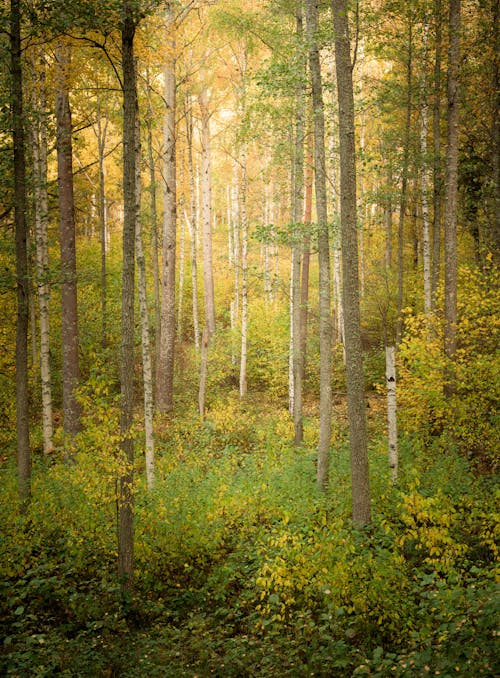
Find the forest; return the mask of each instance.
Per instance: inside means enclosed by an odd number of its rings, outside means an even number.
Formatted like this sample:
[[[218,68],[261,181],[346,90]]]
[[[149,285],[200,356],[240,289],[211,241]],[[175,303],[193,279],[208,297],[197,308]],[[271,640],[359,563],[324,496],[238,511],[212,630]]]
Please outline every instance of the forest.
[[[73,0],[9,0],[0,4],[0,675],[14,677],[348,677],[499,676],[500,273],[500,0]]]

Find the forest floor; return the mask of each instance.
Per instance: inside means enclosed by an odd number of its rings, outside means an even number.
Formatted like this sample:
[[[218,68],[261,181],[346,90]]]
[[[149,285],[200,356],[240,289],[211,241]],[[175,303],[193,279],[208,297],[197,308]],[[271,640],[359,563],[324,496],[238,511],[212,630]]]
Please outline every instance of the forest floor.
[[[293,448],[289,415],[281,405],[255,397],[242,404],[233,396],[213,402],[204,422],[191,411],[161,424],[154,491],[147,492],[142,475],[143,461],[139,458],[136,494],[136,589],[133,598],[123,599],[115,573],[115,463],[108,449],[107,423],[98,417],[83,435],[75,464],[70,467],[55,457],[35,460],[33,498],[28,514],[20,519],[15,510],[15,469],[11,463],[2,463],[0,569],[0,674],[8,676],[170,677],[245,676],[495,676],[500,674],[498,654],[498,486],[491,475],[477,475],[458,453],[421,449],[411,439],[401,439],[401,475],[396,487],[390,482],[386,453],[384,400],[375,395],[369,398],[370,457],[373,521],[365,530],[355,530],[350,523],[350,479],[344,396],[338,394],[334,406],[330,490],[324,496],[315,485],[316,403],[306,402],[305,445]]]

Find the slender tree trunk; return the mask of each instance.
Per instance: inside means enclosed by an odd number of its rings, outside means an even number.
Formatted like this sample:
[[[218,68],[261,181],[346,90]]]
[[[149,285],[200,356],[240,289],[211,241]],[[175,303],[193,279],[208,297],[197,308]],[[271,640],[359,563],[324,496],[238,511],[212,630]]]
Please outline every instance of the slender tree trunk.
[[[105,349],[108,343],[107,332],[107,273],[106,269],[107,265],[107,215],[105,185],[105,170],[104,163],[106,139],[107,134],[108,118],[106,117],[103,126],[100,97],[98,98],[97,105],[97,133],[99,176],[99,211],[100,233],[101,259],[101,299],[102,345]]]
[[[401,175],[401,185],[398,232],[398,280],[397,303],[397,314],[396,345],[398,345],[402,337],[403,329],[403,320],[402,313],[404,297],[404,224],[407,206],[407,194],[411,124],[412,105],[413,43],[413,20],[410,16],[408,19],[408,47],[406,69],[406,75],[407,94],[406,105],[406,117],[404,133],[403,152]]]
[[[491,131],[492,141],[493,196],[492,217],[492,231],[490,241],[490,245],[494,259],[497,265],[500,264],[500,25],[500,4],[499,0],[494,0],[493,11],[493,43],[494,49],[493,53],[492,74],[492,90],[495,94],[492,98],[492,129]]]
[[[180,230],[179,257],[179,271],[178,294],[177,325],[177,333],[181,341],[182,339],[182,331],[183,309],[184,286],[185,268],[185,223],[181,220]]]
[[[64,432],[70,440],[80,429],[80,406],[76,398],[80,375],[79,368],[76,257],[76,244],[74,208],[72,155],[72,126],[67,79],[69,64],[69,52],[67,46],[61,44],[56,51],[57,67],[56,119],[57,133],[57,147],[59,202],[59,226],[62,279],[62,330],[62,365]],[[69,449],[66,445],[65,452],[69,456]]]
[[[306,0],[306,21],[309,46],[309,66],[311,74],[314,134],[314,155],[316,206],[318,223],[319,292],[320,336],[320,424],[318,450],[317,480],[319,488],[325,491],[328,487],[330,454],[332,395],[331,381],[332,367],[332,333],[330,301],[330,271],[329,234],[327,210],[325,152],[324,113],[320,61],[316,35],[318,28],[318,0]]]
[[[449,17],[449,30],[450,38],[449,43],[447,89],[447,134],[444,224],[445,232],[445,315],[444,342],[445,354],[449,361],[453,361],[456,352],[457,308],[457,201],[458,179],[458,139],[459,117],[459,78],[460,17],[461,5],[460,0],[450,0]],[[445,385],[445,391],[449,396],[453,391],[453,372],[450,368]]]
[[[118,573],[121,580],[122,592],[129,595],[134,591],[134,495],[133,490],[134,480],[133,467],[134,463],[133,414],[134,336],[134,295],[136,222],[138,213],[137,196],[137,174],[136,163],[140,153],[138,134],[136,133],[137,119],[137,99],[134,48],[135,27],[133,17],[133,0],[123,0],[124,20],[122,31],[123,115],[123,189],[124,207],[122,293],[121,342],[121,394],[120,421],[122,461],[123,467],[120,473],[119,484],[118,515]]]
[[[248,231],[246,201],[246,149],[243,148],[240,155],[241,171],[240,207],[241,231],[241,333],[240,366],[239,391],[240,398],[244,398],[247,393],[247,363],[248,319]]]
[[[137,264],[139,305],[141,326],[141,341],[143,372],[145,439],[145,453],[147,486],[150,491],[154,485],[155,463],[155,446],[153,420],[154,416],[153,383],[153,375],[150,334],[149,315],[147,296],[146,265],[142,232],[142,225],[140,213],[141,199],[141,180],[140,131],[138,117],[136,123],[136,153],[140,154],[136,158],[136,204],[137,210],[135,226],[135,251]]]
[[[309,293],[310,257],[311,237],[310,233],[306,233],[303,243],[301,288],[300,307],[300,344],[301,360],[300,364],[302,385],[304,383],[305,377],[307,346],[307,333]],[[308,158],[305,175],[305,191],[304,222],[309,228],[312,220],[312,198],[313,176],[313,159],[312,138],[309,134],[309,139]]]
[[[294,445],[300,445],[303,441],[302,400],[303,357],[301,341],[301,283],[302,243],[298,233],[293,233],[291,280],[291,342],[293,399]],[[304,210],[304,149],[305,127],[305,107],[303,82],[299,80],[296,90],[296,107],[294,155],[294,165],[292,195],[292,221],[295,230],[302,221]],[[302,7],[300,3],[296,11],[296,30],[299,41],[303,40],[303,24]],[[301,76],[306,64],[301,63]]]
[[[435,0],[434,4],[435,34],[434,92],[433,103],[433,144],[434,148],[433,171],[433,244],[431,290],[431,301],[434,308],[437,287],[439,282],[440,268],[441,244],[442,185],[441,152],[441,135],[440,130],[441,106],[441,0]]]
[[[190,220],[188,220],[188,226],[190,234],[191,246],[191,270],[192,292],[192,306],[193,320],[194,340],[196,348],[200,349],[200,334],[199,323],[198,300],[197,248],[197,206],[193,157],[193,128],[192,107],[189,100],[186,104],[186,119],[187,141],[188,166],[190,195]]]
[[[354,109],[347,0],[333,0],[335,39],[335,53],[339,114],[341,216],[342,246],[345,348],[351,470],[352,484],[352,516],[354,524],[361,526],[370,522],[370,494],[367,443],[366,414],[360,323],[356,205],[356,179]]]
[[[169,412],[173,410],[174,351],[175,345],[175,278],[176,244],[176,141],[175,133],[176,89],[175,60],[174,56],[175,40],[172,34],[168,41],[172,52],[165,70],[165,78],[164,95],[166,107],[163,132],[164,140],[164,189],[162,298],[161,307],[160,346],[157,379],[157,406],[160,412]],[[167,4],[167,19],[172,25],[174,13],[172,4]]]
[[[423,263],[424,285],[424,311],[426,315],[430,314],[432,307],[431,274],[431,252],[428,195],[427,143],[428,127],[427,81],[426,75],[428,32],[427,20],[425,17],[423,28],[423,43],[424,47],[423,64],[422,91],[421,118],[420,144],[421,158],[421,177],[423,240]]]
[[[206,90],[204,89],[200,94],[199,100],[201,112],[201,135],[202,157],[201,185],[202,193],[202,210],[203,244],[204,284],[205,318],[209,339],[215,332],[215,309],[212,252],[211,200],[210,163],[210,115],[208,109]]]
[[[392,233],[393,229],[392,216],[393,209],[392,208],[392,183],[393,179],[392,174],[392,168],[389,163],[387,171],[387,195],[384,204],[385,241],[385,261],[387,270],[392,269],[393,249],[393,240]]]
[[[17,292],[16,359],[16,408],[18,488],[21,513],[25,512],[30,499],[31,489],[31,457],[29,435],[28,378],[28,339],[29,309],[28,298],[29,292],[28,271],[26,210],[27,206],[26,186],[25,143],[23,105],[23,79],[21,59],[21,12],[19,0],[10,0],[10,50],[12,75],[11,86],[11,103],[13,138],[14,204]]]
[[[32,130],[33,138],[32,150],[33,154],[33,175],[35,234],[35,262],[39,312],[41,393],[42,391],[42,425],[44,454],[48,454],[53,448],[52,395],[50,360],[50,315],[49,308],[50,300],[48,238],[48,206],[47,183],[47,139],[45,123],[43,117],[46,109],[45,88],[45,65],[43,56],[41,56],[38,68],[38,80],[33,92],[33,101],[34,121]]]
[[[156,181],[155,162],[153,150],[153,131],[152,127],[153,113],[151,101],[151,90],[148,81],[148,114],[146,123],[147,129],[147,153],[149,173],[150,191],[150,211],[151,233],[151,255],[153,278],[154,308],[154,319],[155,317],[154,332],[156,338],[160,330],[161,320],[160,287],[160,281],[158,257],[159,250],[158,235],[158,225]]]
[[[240,312],[240,254],[241,248],[240,243],[239,212],[239,194],[238,187],[237,166],[235,163],[234,172],[234,184],[232,188],[232,213],[233,235],[232,239],[233,243],[233,259],[234,281],[234,296],[231,305],[231,315],[232,331],[234,332],[238,324]],[[232,364],[236,365],[236,352],[235,341],[233,337],[232,346]]]
[[[198,398],[199,415],[203,420],[205,416],[206,396],[206,385],[208,361],[208,352],[209,336],[206,327],[203,331],[201,346],[200,375]]]
[[[389,466],[391,473],[393,484],[395,484],[398,477],[398,449],[397,424],[396,378],[395,346],[386,346],[385,352],[386,354],[386,377],[387,399],[388,435],[388,450]]]

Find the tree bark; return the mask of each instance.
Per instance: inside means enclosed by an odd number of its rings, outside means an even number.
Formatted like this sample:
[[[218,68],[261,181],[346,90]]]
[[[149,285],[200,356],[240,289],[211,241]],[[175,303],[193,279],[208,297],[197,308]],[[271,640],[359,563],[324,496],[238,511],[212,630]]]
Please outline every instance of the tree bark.
[[[68,439],[65,449],[66,458],[70,456],[69,442],[80,429],[80,406],[76,398],[76,390],[79,384],[80,373],[79,369],[76,252],[76,243],[74,207],[72,154],[72,127],[68,85],[69,51],[67,46],[60,44],[56,52],[57,68],[56,118],[57,134],[57,150],[59,201],[59,227],[62,280],[62,298],[61,302],[62,316],[61,334],[62,338],[62,372],[64,431]]]
[[[203,252],[204,278],[205,320],[209,339],[215,332],[215,311],[212,250],[211,203],[210,160],[210,115],[208,109],[206,90],[202,89],[199,99],[201,114],[201,135],[202,157],[201,179],[202,201]]]
[[[356,178],[354,108],[347,0],[332,0],[335,40],[335,53],[339,114],[341,217],[345,348],[350,454],[352,485],[352,517],[355,525],[362,526],[370,522],[370,491],[367,445],[366,413],[360,323],[356,202]]]
[[[176,102],[175,40],[172,34],[168,41],[171,54],[165,69],[165,80],[164,95],[166,107],[163,132],[164,140],[164,193],[162,287],[160,346],[157,376],[157,407],[162,413],[173,411],[174,350],[175,346],[175,279],[176,245],[176,138],[175,120]],[[173,31],[174,10],[171,3],[167,4],[167,19]]]
[[[301,339],[301,287],[302,239],[297,232],[293,233],[291,280],[291,341],[293,405],[292,409],[294,425],[294,445],[300,445],[303,441],[303,431],[302,408],[303,371],[302,367],[303,357]],[[296,90],[296,95],[294,159],[294,180],[292,190],[292,218],[294,232],[303,220],[304,206],[304,157],[305,115],[304,84],[300,81],[305,64],[301,63],[301,70]],[[296,30],[299,41],[303,40],[303,21],[301,2],[296,9]],[[299,53],[298,58],[303,62]]]
[[[198,228],[197,205],[195,183],[195,176],[193,158],[193,120],[192,109],[189,99],[186,103],[186,118],[187,150],[189,179],[190,197],[190,219],[187,221],[190,235],[191,245],[191,267],[192,301],[193,325],[195,348],[200,349],[200,337],[198,303],[198,285],[197,262],[197,234]]]
[[[134,296],[136,224],[138,211],[137,198],[137,177],[136,162],[141,150],[137,148],[138,136],[136,132],[137,120],[137,99],[134,48],[135,29],[132,0],[123,0],[124,18],[121,38],[122,50],[123,104],[123,195],[124,203],[122,293],[121,338],[121,392],[120,421],[122,464],[119,481],[118,516],[118,573],[123,593],[129,595],[133,592],[134,584],[134,478],[133,403],[134,347]]]
[[[39,59],[38,72],[38,79],[33,91],[33,101],[34,119],[32,131],[34,213],[35,227],[35,263],[39,313],[41,390],[42,396],[42,425],[44,454],[48,454],[53,448],[52,393],[50,359],[50,288],[49,283],[48,220],[47,170],[47,136],[45,124],[43,117],[46,109],[45,86],[45,65],[43,55]]]
[[[19,0],[10,0],[10,51],[12,75],[11,86],[11,102],[13,141],[14,197],[15,242],[16,248],[17,306],[16,345],[16,414],[17,446],[18,489],[21,513],[25,512],[31,496],[31,456],[29,436],[28,375],[28,337],[29,309],[28,298],[29,292],[28,271],[26,209],[27,205],[26,192],[25,140],[24,127],[23,98],[23,79],[21,59],[21,12]]]
[[[457,345],[456,341],[457,319],[457,203],[458,181],[458,138],[459,116],[459,78],[460,17],[461,5],[460,0],[450,0],[449,15],[449,42],[447,88],[447,141],[445,175],[445,207],[444,218],[445,240],[445,314],[444,341],[445,355],[449,361],[453,361]],[[446,376],[445,393],[450,396],[454,388],[454,380],[453,371],[451,367]]]
[[[422,93],[421,116],[420,146],[421,156],[421,172],[422,216],[423,232],[422,236],[423,242],[424,309],[424,313],[428,316],[432,309],[431,270],[431,256],[428,190],[427,140],[428,130],[427,78],[426,77],[428,33],[428,28],[427,19],[424,17],[423,34],[423,45],[424,49],[423,60]]]
[[[406,67],[406,84],[407,88],[406,103],[406,116],[404,133],[400,199],[398,231],[398,278],[397,301],[397,312],[396,345],[400,343],[403,331],[403,320],[402,313],[404,297],[404,223],[406,214],[407,202],[407,192],[409,161],[412,104],[413,57],[413,20],[409,15],[408,20],[408,47]]]
[[[149,317],[147,298],[146,265],[142,232],[142,225],[140,213],[141,197],[141,180],[140,131],[138,118],[136,120],[136,168],[136,205],[137,209],[136,220],[135,251],[137,264],[139,305],[141,325],[141,341],[143,376],[143,391],[145,438],[145,454],[147,486],[150,491],[154,485],[155,463],[155,446],[153,420],[154,416],[153,379]]]
[[[243,146],[240,156],[241,171],[240,207],[241,231],[241,337],[239,391],[240,398],[244,398],[247,393],[247,353],[248,331],[248,231],[246,201],[246,150]]]
[[[434,308],[436,292],[439,281],[440,269],[441,243],[442,188],[441,145],[441,134],[440,130],[441,108],[441,0],[435,0],[434,7],[435,33],[434,91],[433,104],[433,145],[434,149],[433,168],[433,242],[431,292],[432,307]]]
[[[314,131],[314,156],[316,205],[318,225],[319,291],[320,337],[320,421],[318,451],[317,480],[318,486],[324,491],[328,488],[330,453],[332,396],[331,380],[332,366],[331,350],[332,346],[332,327],[331,323],[329,233],[327,209],[325,151],[324,110],[319,52],[316,37],[318,26],[318,0],[306,0],[306,15],[307,35],[309,43],[309,66],[311,75]]]
[[[393,483],[396,483],[398,476],[398,449],[397,424],[396,378],[395,346],[386,346],[385,352],[386,356],[386,377],[387,399],[388,437],[388,454],[389,466]]]

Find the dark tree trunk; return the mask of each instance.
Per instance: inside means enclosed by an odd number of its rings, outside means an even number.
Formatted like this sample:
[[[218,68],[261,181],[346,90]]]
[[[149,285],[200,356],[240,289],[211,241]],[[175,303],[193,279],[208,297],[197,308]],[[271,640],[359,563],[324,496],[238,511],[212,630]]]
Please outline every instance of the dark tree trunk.
[[[132,11],[132,0],[124,0],[124,21],[122,29],[123,108],[123,190],[124,206],[123,249],[121,343],[121,410],[120,414],[121,446],[124,467],[119,479],[118,520],[118,572],[124,593],[131,594],[134,586],[134,554],[133,483],[134,444],[132,431],[133,419],[134,330],[135,237],[136,233],[137,206],[136,167],[138,135],[136,135],[137,105],[136,78],[134,56],[134,44],[135,26]]]
[[[453,361],[456,350],[457,298],[457,202],[458,180],[458,139],[459,117],[459,80],[460,14],[461,9],[460,0],[450,0],[449,19],[449,43],[447,89],[447,139],[445,177],[445,205],[444,218],[445,240],[445,308],[444,344],[445,354],[449,361]],[[449,396],[453,390],[453,371],[450,367],[446,378],[445,391]]]
[[[23,81],[21,59],[21,13],[19,0],[11,0],[10,11],[10,41],[12,75],[11,86],[11,103],[13,138],[14,168],[14,204],[16,259],[17,293],[16,360],[16,406],[18,483],[21,512],[25,511],[30,498],[31,486],[31,460],[29,436],[28,405],[28,335],[29,313],[28,293],[29,287],[28,276],[26,210],[26,190],[25,147],[23,112]]]
[[[434,81],[433,122],[434,165],[433,170],[433,246],[431,288],[431,300],[434,308],[437,287],[439,282],[440,268],[441,244],[442,191],[441,142],[440,130],[441,108],[441,6],[441,0],[435,0],[434,10],[435,14],[435,48]]]
[[[79,382],[78,327],[76,261],[76,243],[74,207],[72,154],[72,126],[67,79],[69,63],[69,54],[67,46],[61,45],[57,50],[56,56],[58,64],[56,104],[57,150],[59,199],[59,227],[62,286],[61,308],[62,316],[61,332],[62,344],[62,374],[64,431],[70,440],[80,429],[80,406],[76,398],[76,392]],[[69,447],[66,447],[66,455],[70,454]]]

